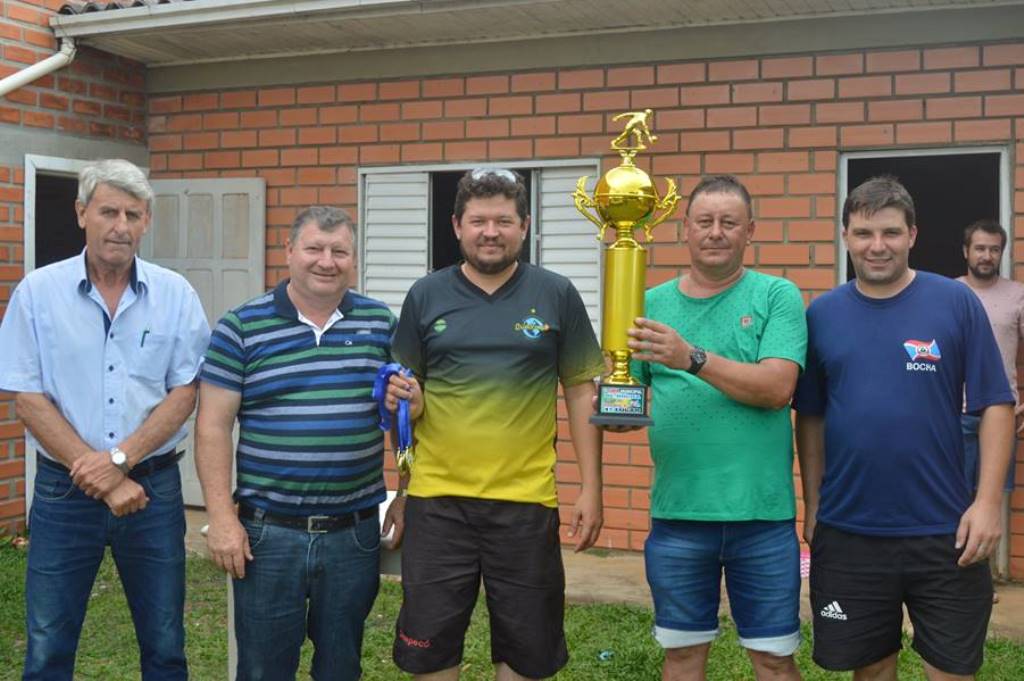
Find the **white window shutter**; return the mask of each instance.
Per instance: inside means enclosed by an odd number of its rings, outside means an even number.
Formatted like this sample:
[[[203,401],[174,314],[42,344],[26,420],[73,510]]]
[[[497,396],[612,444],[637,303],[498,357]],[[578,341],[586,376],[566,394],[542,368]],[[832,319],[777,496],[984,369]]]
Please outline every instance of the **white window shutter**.
[[[366,173],[363,180],[361,208],[362,216],[361,289],[364,294],[385,302],[397,316],[407,292],[414,282],[428,273],[429,227],[429,174],[424,172],[404,173]]]
[[[594,164],[577,166],[542,168],[539,173],[538,227],[540,236],[539,265],[570,278],[581,295],[596,331],[600,334],[601,278],[601,244],[597,238],[598,229],[576,210],[572,196],[580,176],[589,176],[586,189],[591,194],[598,179],[598,171]]]

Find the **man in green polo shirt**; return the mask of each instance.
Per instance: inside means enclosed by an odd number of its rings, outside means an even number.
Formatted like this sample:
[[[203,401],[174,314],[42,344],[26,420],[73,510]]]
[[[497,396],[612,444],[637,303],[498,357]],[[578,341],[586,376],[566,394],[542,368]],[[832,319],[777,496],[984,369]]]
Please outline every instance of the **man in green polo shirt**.
[[[557,389],[562,386],[582,482],[569,529],[579,551],[594,544],[602,524],[600,458],[601,432],[589,423],[595,378],[604,370],[603,358],[583,302],[568,278],[518,260],[529,225],[526,190],[520,175],[500,168],[467,172],[458,185],[453,223],[465,261],[418,280],[406,297],[393,343],[394,356],[414,372],[418,380],[392,379],[387,405],[393,410],[396,398],[410,398],[417,442],[406,507],[402,567],[404,600],[397,626],[393,658],[403,670],[435,680],[458,678],[465,632],[483,577],[491,623],[492,656],[499,681],[553,676],[568,660],[563,630],[564,584],[554,472]]]
[[[655,637],[665,650],[665,679],[703,678],[711,641],[717,636],[721,576],[724,570],[733,619],[759,678],[800,679],[792,656],[799,644],[799,556],[792,475],[793,453],[789,403],[805,359],[806,331],[803,302],[797,287],[788,281],[743,268],[743,254],[755,231],[749,192],[731,175],[705,178],[692,192],[685,218],[685,233],[693,264],[688,274],[647,291],[646,314],[630,331],[636,375],[651,387],[653,427],[648,431],[655,472],[651,503],[652,528],[645,546],[646,569],[655,607]]]

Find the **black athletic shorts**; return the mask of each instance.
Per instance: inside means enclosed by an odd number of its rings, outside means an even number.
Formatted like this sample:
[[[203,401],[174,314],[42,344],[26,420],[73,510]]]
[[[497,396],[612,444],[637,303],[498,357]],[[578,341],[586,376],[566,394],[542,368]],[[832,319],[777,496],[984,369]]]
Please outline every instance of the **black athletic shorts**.
[[[987,560],[961,568],[956,563],[962,550],[954,549],[955,535],[892,538],[853,534],[819,523],[814,532],[811,550],[810,601],[813,613],[813,660],[824,669],[839,671],[852,670],[873,664],[900,650],[904,603],[914,627],[913,647],[925,661],[944,673],[966,675],[973,674],[981,667],[986,631],[992,607],[993,586]]]
[[[411,674],[427,674],[460,665],[465,633],[483,580],[490,620],[492,662],[504,662],[515,672],[530,679],[551,677],[569,661],[563,630],[565,581],[560,548],[558,510],[543,505],[456,497],[423,498],[409,497],[406,503],[402,561],[403,603],[397,620],[393,656],[398,667]]]

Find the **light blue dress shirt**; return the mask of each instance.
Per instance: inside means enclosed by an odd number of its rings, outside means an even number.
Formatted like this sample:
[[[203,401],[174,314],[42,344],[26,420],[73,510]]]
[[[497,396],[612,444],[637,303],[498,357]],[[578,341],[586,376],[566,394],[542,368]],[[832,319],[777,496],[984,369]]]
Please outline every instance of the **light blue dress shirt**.
[[[130,286],[125,289],[112,319],[99,292],[88,280],[84,253],[30,272],[14,291],[0,326],[0,390],[44,393],[84,441],[94,450],[108,450],[135,432],[172,388],[191,383],[198,375],[211,333],[198,296],[182,275],[136,258]],[[187,435],[185,425],[174,436],[146,457],[167,452]],[[28,443],[50,458],[29,431]]]

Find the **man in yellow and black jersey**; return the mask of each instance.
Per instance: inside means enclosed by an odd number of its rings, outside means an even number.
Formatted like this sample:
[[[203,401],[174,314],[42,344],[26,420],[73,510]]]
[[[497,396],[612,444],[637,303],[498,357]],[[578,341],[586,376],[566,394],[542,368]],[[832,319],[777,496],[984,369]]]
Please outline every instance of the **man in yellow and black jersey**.
[[[421,278],[407,294],[393,343],[394,356],[413,371],[417,379],[392,378],[387,405],[394,409],[397,398],[409,398],[417,442],[406,504],[402,571],[404,600],[397,625],[393,659],[404,671],[437,679],[457,679],[465,634],[482,577],[486,591],[492,631],[492,656],[499,681],[551,677],[568,661],[563,629],[564,584],[554,472],[557,389],[562,384],[582,483],[569,531],[580,551],[594,544],[602,524],[600,457],[601,432],[589,423],[595,378],[604,370],[603,358],[581,297],[568,278],[518,260],[529,225],[525,185],[519,175],[503,168],[468,171],[459,184],[452,223],[465,261]]]

